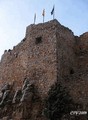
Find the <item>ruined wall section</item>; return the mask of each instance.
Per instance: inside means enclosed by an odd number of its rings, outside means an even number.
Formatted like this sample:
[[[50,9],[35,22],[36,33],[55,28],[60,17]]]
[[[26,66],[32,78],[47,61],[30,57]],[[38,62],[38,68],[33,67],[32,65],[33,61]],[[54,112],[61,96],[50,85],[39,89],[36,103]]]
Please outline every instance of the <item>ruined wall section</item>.
[[[78,44],[76,44],[77,49],[75,50],[77,51],[76,54],[76,58],[78,65],[77,67],[78,71],[83,72],[88,72],[88,32],[87,32],[83,34],[79,37],[78,38],[77,40]]]
[[[58,26],[57,33],[56,31],[57,39],[57,52],[58,56],[57,54],[58,58],[57,57],[58,61],[58,72],[60,75],[58,76],[62,77],[70,75],[68,74],[73,74],[75,71],[75,61],[74,46],[75,48],[74,44],[75,46],[74,42],[75,43],[74,39],[74,35],[72,31],[67,28],[63,26]]]
[[[2,57],[2,59],[0,65],[0,81],[3,83],[7,82],[11,82],[15,81],[15,85],[16,87],[20,87],[22,84],[24,80],[24,78],[28,78],[30,80],[34,80],[37,87],[38,87],[40,94],[46,94],[52,84],[56,81],[57,77],[57,66],[56,47],[56,24],[58,24],[59,25],[56,20],[44,24],[32,25],[28,26],[27,29],[25,38],[21,42],[21,43],[14,47],[13,50],[6,52],[5,53]],[[42,38],[41,39],[41,40],[38,39]]]
[[[81,109],[86,110],[88,110],[88,32],[86,33],[85,33],[79,37],[77,36],[74,37],[75,45],[74,49],[75,59],[73,59],[75,63],[75,70],[74,74],[70,75],[69,77],[65,77],[63,81],[63,85],[67,87],[69,90],[72,97],[75,102],[80,103],[83,108]]]
[[[26,69],[27,57],[28,59],[27,54],[27,52],[23,52],[26,51],[26,43],[24,42],[25,43],[20,43],[20,44],[13,48],[13,50],[5,51],[4,56],[3,54],[2,59],[0,65],[0,81],[3,83],[9,82],[13,82],[14,81],[16,85],[14,86],[20,86],[22,84],[22,80],[24,79],[26,73]],[[25,47],[25,50],[24,49]],[[23,61],[25,62],[22,62]]]

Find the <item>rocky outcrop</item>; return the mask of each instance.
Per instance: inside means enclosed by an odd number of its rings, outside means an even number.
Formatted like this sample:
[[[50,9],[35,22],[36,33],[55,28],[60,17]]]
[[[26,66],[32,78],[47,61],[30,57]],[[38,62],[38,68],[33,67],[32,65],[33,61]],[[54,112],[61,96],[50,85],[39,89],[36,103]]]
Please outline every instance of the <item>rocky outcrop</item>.
[[[1,99],[0,104],[0,119],[5,120],[29,120],[27,119],[33,120],[31,119],[35,120],[42,119],[42,110],[41,112],[42,108],[42,102],[39,96],[37,95],[39,95],[37,90],[35,86],[33,85],[35,84],[27,79],[26,78],[23,84],[22,88],[18,88],[17,90],[13,90],[14,86],[13,87],[11,90],[12,85],[7,84],[1,89],[2,95],[0,99]]]
[[[14,90],[9,88],[11,88],[11,85],[8,84],[3,87],[2,90],[2,95],[0,99],[0,120],[67,120],[65,119],[72,120],[87,120],[88,118],[87,114],[83,115],[74,114],[76,115],[71,114],[72,111],[81,111],[85,110],[87,111],[88,109],[85,109],[81,103],[74,101],[67,88],[62,85],[62,83],[60,83],[56,82],[51,88],[48,93],[48,96],[44,99],[43,99],[40,97],[36,87],[35,87],[34,83],[27,79],[26,78],[23,84],[22,88],[20,88],[14,91]],[[4,89],[4,93],[3,91]],[[8,86],[10,87],[7,87]]]

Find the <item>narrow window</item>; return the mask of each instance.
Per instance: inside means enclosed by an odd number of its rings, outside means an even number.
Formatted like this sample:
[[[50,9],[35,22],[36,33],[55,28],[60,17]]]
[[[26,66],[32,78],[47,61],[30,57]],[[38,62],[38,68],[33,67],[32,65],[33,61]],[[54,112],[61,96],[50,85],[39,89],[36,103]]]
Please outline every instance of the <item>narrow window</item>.
[[[38,44],[42,42],[42,37],[37,37],[35,43]]]
[[[74,74],[74,70],[72,69],[70,69],[70,74]]]

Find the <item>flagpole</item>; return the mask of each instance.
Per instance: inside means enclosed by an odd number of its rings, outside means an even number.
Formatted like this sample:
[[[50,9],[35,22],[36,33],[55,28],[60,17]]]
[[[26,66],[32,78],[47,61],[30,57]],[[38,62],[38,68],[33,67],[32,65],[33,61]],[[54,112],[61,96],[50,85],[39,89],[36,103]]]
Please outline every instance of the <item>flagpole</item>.
[[[51,12],[52,17],[53,15],[53,21],[55,17],[55,6],[54,4],[52,11]]]
[[[54,12],[53,14],[53,21],[54,19]]]
[[[55,4],[54,7],[53,19],[54,21],[55,15]]]
[[[36,21],[36,14],[35,12],[34,19],[34,25]]]
[[[45,14],[45,9],[43,9],[43,13],[42,14],[43,18],[43,22],[44,24]]]
[[[44,22],[44,15],[43,17],[43,24]]]

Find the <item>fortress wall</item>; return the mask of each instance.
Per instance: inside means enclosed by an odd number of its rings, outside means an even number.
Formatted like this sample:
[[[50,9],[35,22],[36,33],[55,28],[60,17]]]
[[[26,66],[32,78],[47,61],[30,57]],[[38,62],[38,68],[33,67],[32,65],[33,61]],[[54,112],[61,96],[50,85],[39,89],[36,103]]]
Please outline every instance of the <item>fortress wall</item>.
[[[60,74],[63,78],[63,76],[68,76],[66,75],[73,74],[75,71],[75,61],[74,46],[75,48],[74,44],[75,46],[74,33],[73,35],[72,31],[65,27],[61,26],[59,28],[59,25],[56,33],[57,35],[57,53],[58,59],[57,57],[58,61],[58,73],[60,70]]]
[[[81,92],[82,92],[81,89],[79,80],[80,80],[78,71],[82,71],[82,74],[86,73],[85,74],[84,79],[82,76],[82,80],[84,80],[84,85],[88,83],[85,82],[86,78],[87,71],[88,61],[88,57],[86,52],[85,56],[80,56],[81,50],[85,50],[87,51],[88,44],[87,43],[87,34],[85,34],[81,36],[76,38],[73,34],[72,31],[65,27],[55,20],[43,24],[43,23],[36,25],[31,25],[27,27],[26,32],[25,38],[16,46],[12,49],[14,50],[5,51],[0,64],[0,86],[5,83],[8,82],[13,83],[11,82],[15,81],[15,88],[20,87],[21,87],[23,82],[25,78],[29,79],[30,81],[34,81],[36,86],[37,86],[38,90],[41,95],[46,95],[49,90],[51,85],[55,83],[56,80],[57,82],[57,77],[59,78],[63,77],[65,82],[62,81],[64,85],[68,86],[69,90],[72,87],[76,89],[76,85],[77,83]],[[69,85],[66,80],[66,76],[68,76]],[[72,81],[75,81],[75,85],[73,85]],[[80,47],[81,45],[81,49],[80,51]]]
[[[26,36],[25,35],[25,40],[21,42],[21,43],[14,47],[14,49],[8,52],[4,52],[6,53],[2,56],[2,59],[0,65],[0,81],[2,81],[2,83],[15,81],[15,86],[20,88],[24,80],[24,78],[28,78],[30,81],[33,80],[39,90],[40,94],[46,94],[50,87],[57,79],[57,69],[56,44],[56,28],[55,24],[57,24],[56,20],[55,22],[45,23],[46,24],[31,25],[27,27]],[[38,40],[40,36],[42,40],[38,41],[40,43],[36,43],[37,38]]]
[[[79,37],[78,51],[77,55],[76,56],[77,61],[78,65],[77,67],[79,71],[85,71],[86,72],[87,71],[88,73],[88,32],[85,33]]]
[[[14,94],[18,89],[16,88],[24,86],[24,82],[23,84],[25,78],[31,82],[29,83],[33,82],[33,84],[26,83],[29,85],[25,87],[25,89],[20,88],[22,89],[19,90],[23,93],[20,97],[19,102],[16,104],[11,104],[10,107],[7,104],[5,99],[3,102],[5,106],[5,107],[0,106],[1,110],[0,115],[0,119],[8,117],[8,113],[15,120],[17,120],[25,117],[25,119],[31,117],[33,120],[39,117],[38,120],[45,120],[46,118],[42,115],[44,108],[44,102],[45,102],[43,98],[47,98],[47,93],[53,84],[58,80],[61,84],[62,87],[63,85],[66,89],[65,90],[69,92],[76,108],[76,110],[87,111],[88,111],[88,33],[83,34],[79,37],[74,35],[71,30],[61,25],[57,20],[53,20],[46,23],[42,23],[37,25],[31,25],[27,27],[26,32],[25,38],[16,46],[14,46],[12,50],[5,51],[2,57],[0,64],[0,89],[6,83],[10,83],[10,84],[14,83],[14,87],[13,85],[11,85],[10,92],[11,96],[6,99],[12,101],[14,97],[13,98]],[[25,99],[28,98],[28,101],[25,101],[25,104],[21,104],[24,106],[20,106],[22,96],[24,96],[25,92],[23,91],[26,91],[26,95]],[[1,101],[4,96],[0,90],[0,95],[2,95],[1,99]],[[8,91],[8,89],[5,90],[4,93]],[[14,106],[14,110],[16,111],[13,111],[13,105]],[[34,98],[34,102],[32,98],[32,96]],[[7,109],[7,114],[6,111],[6,107]],[[21,111],[19,110],[21,107]],[[2,113],[6,113],[5,115]],[[1,102],[0,105],[2,105]],[[85,119],[87,119],[86,116]]]

